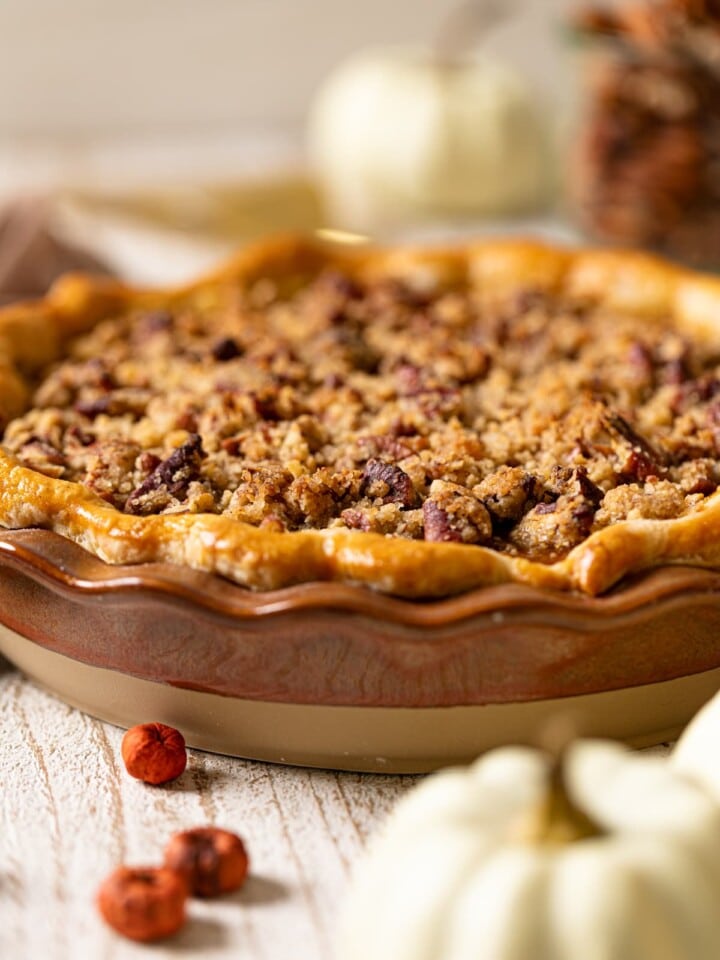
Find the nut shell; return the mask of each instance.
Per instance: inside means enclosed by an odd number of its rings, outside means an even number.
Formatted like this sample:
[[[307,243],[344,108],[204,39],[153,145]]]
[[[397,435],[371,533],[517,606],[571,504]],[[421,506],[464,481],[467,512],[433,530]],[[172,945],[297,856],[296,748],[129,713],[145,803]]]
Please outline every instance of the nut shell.
[[[145,867],[133,868],[121,866],[108,876],[99,888],[97,896],[97,906],[104,920],[117,932],[130,939],[141,942],[149,942],[169,937],[176,933],[185,923],[185,906],[188,890],[184,877],[173,870],[162,867]]]
[[[247,876],[249,861],[243,841],[235,833],[219,828],[207,827],[193,829],[174,834],[167,845],[165,852],[165,866],[182,874],[186,879],[190,889],[195,896],[209,898],[233,891],[241,887]]]
[[[181,775],[186,768],[187,756],[184,736],[177,730],[161,723],[147,723],[132,727],[124,735],[121,748],[122,755],[127,771],[131,776],[153,785],[161,784],[175,779]]]

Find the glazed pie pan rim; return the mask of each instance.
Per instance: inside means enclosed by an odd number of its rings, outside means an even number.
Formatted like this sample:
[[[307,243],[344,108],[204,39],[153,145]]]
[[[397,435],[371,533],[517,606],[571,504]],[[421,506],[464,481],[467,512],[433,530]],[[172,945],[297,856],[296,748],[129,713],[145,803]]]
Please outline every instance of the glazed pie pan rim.
[[[307,584],[267,594],[255,594],[215,576],[165,564],[113,568],[66,539],[41,529],[0,534],[0,622],[36,644],[79,661],[163,684],[247,700],[332,706],[424,708],[507,703],[568,697],[665,681],[720,668],[720,572],[670,567],[645,574],[603,598],[576,597],[512,584],[486,588],[449,600],[420,603],[375,594],[366,588],[337,584]]]
[[[578,621],[625,619],[656,605],[688,600],[691,595],[712,593],[720,588],[720,572],[704,567],[664,564],[624,579],[609,592],[598,597],[515,583],[488,585],[443,599],[412,600],[384,594],[362,585],[322,581],[308,582],[269,591],[253,591],[216,575],[169,563],[109,564],[59,534],[44,529],[28,528],[20,530],[0,530],[0,570],[9,565],[56,592],[86,600],[107,595],[148,593],[162,599],[192,605],[200,611],[236,622],[271,618],[293,613],[320,611],[361,614],[369,619],[424,630],[453,626],[478,617],[497,619],[509,613],[536,614],[544,620],[555,614]]]

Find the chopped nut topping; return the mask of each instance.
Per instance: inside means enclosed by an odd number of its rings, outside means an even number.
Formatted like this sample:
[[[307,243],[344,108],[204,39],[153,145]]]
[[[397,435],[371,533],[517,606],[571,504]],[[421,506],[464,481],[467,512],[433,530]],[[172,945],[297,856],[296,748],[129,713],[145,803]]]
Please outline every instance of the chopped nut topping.
[[[416,496],[410,477],[400,468],[396,466],[377,459],[371,459],[367,463],[363,472],[363,491],[367,493],[371,499],[380,498],[383,503],[394,502],[398,503],[405,507],[410,507],[415,504]]]
[[[290,290],[261,279],[250,290],[224,289],[206,303],[109,318],[69,344],[66,359],[45,372],[37,385],[33,408],[7,425],[2,444],[28,466],[53,477],[83,483],[119,510],[137,514],[212,511],[274,532],[342,527],[391,536],[479,545],[545,562],[557,560],[597,529],[627,519],[666,519],[690,512],[720,485],[720,368],[711,349],[692,343],[666,325],[520,288],[493,302],[469,287],[415,289],[396,280],[365,281],[330,270],[292,283]]]
[[[186,498],[191,481],[198,479],[200,475],[201,460],[204,455],[200,435],[194,434],[168,457],[157,465],[146,479],[129,496],[125,505],[126,512],[138,514],[158,512],[157,506],[161,501],[165,507],[170,500],[182,501]]]

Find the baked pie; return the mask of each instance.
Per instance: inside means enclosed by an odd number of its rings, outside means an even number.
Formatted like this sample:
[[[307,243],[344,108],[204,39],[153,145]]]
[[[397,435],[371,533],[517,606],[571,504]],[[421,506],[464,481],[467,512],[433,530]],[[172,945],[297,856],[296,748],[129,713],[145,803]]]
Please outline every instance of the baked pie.
[[[438,251],[354,249],[292,237],[264,242],[242,253],[221,272],[186,289],[140,293],[109,280],[67,277],[42,301],[6,308],[0,315],[0,523],[7,528],[48,527],[111,563],[163,561],[218,573],[252,589],[273,589],[304,581],[339,580],[410,598],[442,597],[504,580],[597,595],[630,572],[669,563],[720,566],[720,282],[637,253],[562,250],[523,242],[489,242]]]

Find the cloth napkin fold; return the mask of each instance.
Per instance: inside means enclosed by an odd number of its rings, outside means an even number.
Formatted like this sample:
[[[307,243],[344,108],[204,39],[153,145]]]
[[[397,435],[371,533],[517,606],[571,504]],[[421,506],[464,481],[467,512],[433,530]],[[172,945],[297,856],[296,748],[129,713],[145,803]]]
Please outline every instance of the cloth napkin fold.
[[[98,275],[109,275],[111,271],[103,262],[89,252],[58,237],[52,226],[52,218],[49,205],[44,201],[36,199],[20,199],[0,210],[0,304],[42,296],[59,276],[69,271],[80,271]]]

